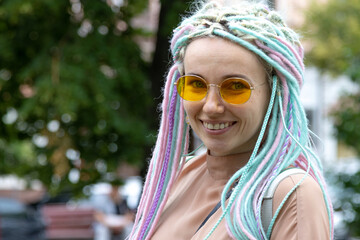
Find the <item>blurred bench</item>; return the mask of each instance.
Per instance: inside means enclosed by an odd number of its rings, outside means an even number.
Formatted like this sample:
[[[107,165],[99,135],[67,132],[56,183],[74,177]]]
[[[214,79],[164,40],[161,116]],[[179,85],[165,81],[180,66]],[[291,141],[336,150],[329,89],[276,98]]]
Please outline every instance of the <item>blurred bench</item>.
[[[48,204],[43,207],[43,215],[46,225],[46,238],[49,240],[61,240],[90,239],[94,239],[94,233],[92,225],[94,221],[94,209],[90,208],[84,208],[80,207],[68,206],[64,204]]]

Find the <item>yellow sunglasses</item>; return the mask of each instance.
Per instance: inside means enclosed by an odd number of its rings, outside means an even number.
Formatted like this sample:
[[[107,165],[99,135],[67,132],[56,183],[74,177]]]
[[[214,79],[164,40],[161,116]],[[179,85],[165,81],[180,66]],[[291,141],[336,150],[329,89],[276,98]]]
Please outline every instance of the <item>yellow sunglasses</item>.
[[[175,83],[178,93],[180,97],[187,101],[199,101],[206,97],[211,86],[216,87],[219,89],[222,99],[231,104],[242,104],[248,101],[251,95],[251,91],[255,89],[247,80],[240,78],[229,78],[224,80],[220,85],[207,83],[204,79],[198,76],[194,75],[184,75],[178,79]],[[258,86],[264,85],[265,83]]]

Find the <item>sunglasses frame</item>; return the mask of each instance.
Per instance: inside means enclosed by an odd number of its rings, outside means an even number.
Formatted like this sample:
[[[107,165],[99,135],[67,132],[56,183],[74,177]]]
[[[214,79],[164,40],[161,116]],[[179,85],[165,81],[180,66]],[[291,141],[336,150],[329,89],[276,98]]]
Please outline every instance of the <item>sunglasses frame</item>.
[[[186,101],[194,102],[198,102],[206,98],[209,92],[210,87],[217,87],[218,89],[218,93],[223,101],[229,104],[235,105],[239,105],[244,104],[251,98],[252,92],[254,90],[258,87],[259,87],[266,84],[268,82],[265,82],[259,85],[255,86],[254,86],[247,80],[243,78],[236,77],[232,77],[224,79],[220,84],[213,84],[209,83],[203,78],[197,75],[184,75],[180,77],[179,77],[174,84],[176,87],[177,92],[182,99]],[[221,85],[226,81],[231,79],[234,80],[241,80],[247,82],[250,87],[250,95],[248,99],[245,102],[241,103],[232,103],[225,100],[222,95],[221,90]],[[179,82],[181,78],[185,78],[183,77],[195,77],[202,80],[206,83],[207,89],[206,95],[201,99],[192,101],[193,100],[187,100],[181,97],[178,91],[178,89],[177,87]]]

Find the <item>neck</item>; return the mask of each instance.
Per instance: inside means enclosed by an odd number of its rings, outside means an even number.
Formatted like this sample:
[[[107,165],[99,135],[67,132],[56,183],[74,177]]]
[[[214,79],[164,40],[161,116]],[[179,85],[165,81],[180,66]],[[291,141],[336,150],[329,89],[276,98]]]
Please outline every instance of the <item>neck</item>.
[[[235,154],[224,156],[212,156],[210,152],[208,150],[207,157],[207,168],[209,173],[214,179],[219,180],[228,180],[233,174],[244,166],[245,166],[248,161],[251,154],[251,152],[248,152]]]

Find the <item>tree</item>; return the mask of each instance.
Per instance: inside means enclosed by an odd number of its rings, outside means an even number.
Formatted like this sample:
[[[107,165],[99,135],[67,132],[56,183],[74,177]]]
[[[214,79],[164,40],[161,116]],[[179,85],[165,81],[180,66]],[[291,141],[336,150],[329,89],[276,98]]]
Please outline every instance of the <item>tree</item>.
[[[359,42],[360,36],[360,2],[357,0],[328,0],[326,4],[313,4],[307,13],[305,26],[305,30],[308,34],[308,42],[312,44],[312,49],[307,55],[307,61],[321,70],[336,75],[346,75],[355,83],[360,85],[360,46]],[[360,157],[360,128],[357,126],[360,121],[360,87],[357,91],[343,95],[340,102],[332,113],[335,122],[336,134],[338,139],[354,149]],[[344,194],[340,196],[342,204],[334,205],[341,210],[352,213],[347,220],[351,233],[360,237],[360,216],[359,218],[360,207],[358,199],[352,196],[360,196],[360,182],[359,180],[360,172],[350,177],[344,173],[337,176],[339,182],[344,189],[344,193],[349,193],[352,195]],[[349,211],[349,202],[351,207],[351,211]]]
[[[124,162],[141,165],[146,157],[144,151],[152,145],[153,139],[149,137],[150,133],[148,114],[151,106],[149,71],[148,64],[142,60],[139,47],[133,40],[136,35],[143,34],[142,29],[134,29],[130,24],[132,18],[143,11],[147,5],[147,0],[126,1],[102,0],[82,0],[60,1],[32,0],[1,0],[0,6],[0,174],[14,173],[28,180],[38,179],[54,193],[67,189],[78,190],[87,184],[112,178],[120,162]]]
[[[157,41],[156,42],[155,50],[150,72],[151,72],[150,76],[152,80],[152,91],[155,101],[155,107],[159,105],[161,101],[160,94],[161,96],[161,89],[164,83],[165,77],[168,69],[171,62],[170,47],[170,40],[172,36],[173,30],[181,21],[181,16],[185,14],[186,10],[189,6],[190,2],[186,0],[160,0],[161,8],[159,16],[159,20],[158,29],[156,36]]]
[[[360,45],[357,43],[360,38],[360,2],[356,0],[329,0],[327,4],[314,4],[308,12],[307,16],[306,31],[310,33],[308,36],[313,47],[307,56],[307,60],[321,70],[329,72],[334,75],[345,75],[349,76],[351,80],[360,85]],[[360,121],[359,107],[360,99],[360,92],[348,94],[343,97],[339,108],[333,112],[336,122],[337,135],[340,140],[352,147],[360,154],[360,142],[355,140],[360,138],[360,129],[356,127]]]

